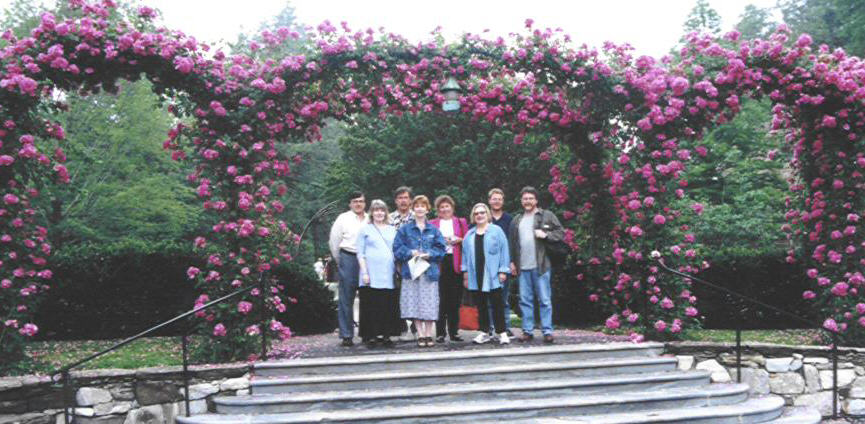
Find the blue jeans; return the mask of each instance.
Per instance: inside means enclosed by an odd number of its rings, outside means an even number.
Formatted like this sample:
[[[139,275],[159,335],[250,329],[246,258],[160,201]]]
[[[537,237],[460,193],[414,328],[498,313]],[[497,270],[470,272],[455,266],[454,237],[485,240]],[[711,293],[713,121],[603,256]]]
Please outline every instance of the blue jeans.
[[[359,266],[356,255],[352,255],[340,250],[338,263],[339,277],[338,318],[340,338],[353,338],[354,330],[353,310],[355,297],[357,293],[359,282]]]
[[[531,334],[534,329],[534,301],[536,296],[537,298],[540,310],[541,330],[544,335],[551,335],[553,331],[552,322],[551,287],[550,281],[551,275],[550,270],[540,276],[536,268],[531,270],[521,270],[519,275],[520,305],[522,313],[522,328],[524,333]]]
[[[502,285],[502,296],[504,304],[504,327],[506,331],[511,327],[509,326],[510,322],[511,309],[509,301],[511,277],[509,276]],[[489,311],[489,322],[491,323],[495,322],[493,318],[493,307],[491,302],[488,309]]]

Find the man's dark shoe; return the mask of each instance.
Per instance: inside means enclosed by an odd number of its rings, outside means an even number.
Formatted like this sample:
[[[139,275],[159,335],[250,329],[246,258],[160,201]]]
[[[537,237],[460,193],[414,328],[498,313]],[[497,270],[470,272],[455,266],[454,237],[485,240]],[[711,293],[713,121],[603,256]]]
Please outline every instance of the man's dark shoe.
[[[554,342],[554,338],[552,334],[546,334],[548,335],[544,335],[544,343],[549,344],[553,344]]]
[[[350,347],[354,345],[352,338],[343,338],[341,345],[344,347]]]
[[[394,342],[388,337],[386,338],[385,338],[381,341],[381,345],[386,348],[390,348],[394,347]]]
[[[457,335],[453,335],[455,336],[450,336],[450,340],[454,342],[463,342],[464,340],[463,338]]]
[[[509,329],[507,330],[506,331],[506,335],[507,333],[508,337],[514,337],[514,333]]]
[[[444,343],[445,341],[445,336],[437,336],[436,341],[438,343]]]
[[[533,336],[532,334],[523,332],[524,333],[520,336],[519,341],[525,343],[525,342],[529,342],[533,340]]]

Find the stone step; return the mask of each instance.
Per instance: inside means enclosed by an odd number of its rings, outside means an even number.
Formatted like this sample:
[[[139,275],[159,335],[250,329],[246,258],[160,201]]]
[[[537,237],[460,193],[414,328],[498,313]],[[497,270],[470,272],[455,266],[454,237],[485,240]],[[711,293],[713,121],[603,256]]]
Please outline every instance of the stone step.
[[[474,382],[528,381],[555,378],[564,378],[664,372],[676,370],[677,358],[667,357],[637,357],[609,360],[583,361],[570,361],[543,363],[502,364],[498,362],[480,365],[446,368],[439,368],[439,364],[429,363],[429,368],[424,370],[390,371],[356,374],[317,375],[293,377],[256,378],[250,382],[251,394],[296,393],[314,391],[327,391],[337,387],[341,390],[374,389]]]
[[[810,407],[787,407],[782,415],[776,419],[768,422],[772,424],[816,424],[822,422],[822,417],[820,413],[817,409]]]
[[[715,405],[693,408],[682,408],[595,415],[576,417],[554,417],[514,421],[508,420],[503,422],[542,424],[638,424],[661,423],[726,424],[753,423],[775,423],[784,411],[784,398],[772,395],[768,396],[751,398],[743,402],[733,404]],[[502,421],[488,421],[489,424],[495,423],[502,424]]]
[[[619,393],[615,395],[572,395],[538,399],[527,402],[521,398],[496,401],[479,401],[424,403],[415,405],[356,410],[316,411],[292,413],[241,415],[208,414],[189,417],[178,417],[177,422],[181,424],[280,424],[334,421],[339,422],[476,422],[480,420],[519,420],[523,422],[543,417],[590,416],[615,410],[620,411],[646,411],[676,408],[691,410],[714,405],[730,405],[745,401],[748,397],[748,386],[744,384],[714,384],[699,388],[683,388]],[[776,416],[780,414],[781,402]]]
[[[551,398],[579,394],[583,395],[602,394],[611,395],[628,391],[666,390],[676,388],[699,388],[710,384],[710,372],[698,371],[694,372],[670,372],[651,374],[602,376],[564,379],[560,378],[525,381],[508,381],[491,384],[487,382],[478,383],[466,378],[464,383],[428,386],[358,390],[265,395],[218,397],[214,399],[217,413],[226,414],[246,414],[296,412],[319,410],[352,409],[371,409],[381,407],[417,405],[424,402],[456,403],[469,399],[473,401],[486,400],[493,401],[515,399]]]
[[[494,362],[501,364],[521,364],[529,362],[543,363],[581,360],[588,361],[593,360],[632,357],[651,357],[660,355],[663,350],[663,343],[610,343],[608,344],[589,344],[520,347],[516,345],[500,348],[456,351],[390,354],[374,354],[324,358],[261,362],[253,364],[253,375],[262,377],[279,376],[329,375],[340,373],[348,373],[382,371],[389,371],[397,367],[402,370],[426,370],[433,364],[438,367],[484,365]]]

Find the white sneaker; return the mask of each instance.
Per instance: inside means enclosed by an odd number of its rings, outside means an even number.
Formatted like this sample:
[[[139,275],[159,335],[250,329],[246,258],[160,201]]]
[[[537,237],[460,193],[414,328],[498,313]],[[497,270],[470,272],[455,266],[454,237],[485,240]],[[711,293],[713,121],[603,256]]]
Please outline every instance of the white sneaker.
[[[487,343],[492,339],[485,333],[481,333],[473,339],[473,342],[477,344],[483,344]]]
[[[500,345],[510,344],[510,339],[506,332],[502,332],[499,338],[499,341]]]

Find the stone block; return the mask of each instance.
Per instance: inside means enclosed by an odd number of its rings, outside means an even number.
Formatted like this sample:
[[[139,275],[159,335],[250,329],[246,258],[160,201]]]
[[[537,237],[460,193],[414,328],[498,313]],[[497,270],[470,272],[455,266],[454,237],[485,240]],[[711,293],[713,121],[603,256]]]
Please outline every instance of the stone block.
[[[765,369],[743,368],[741,369],[742,377],[742,383],[748,384],[750,388],[750,393],[757,394],[769,394],[770,390],[769,383],[770,375]],[[730,374],[735,380],[736,374],[736,369],[729,369]]]
[[[190,401],[190,415],[204,414],[208,412],[208,405],[206,399],[200,399],[198,400]],[[179,415],[185,415],[186,411],[184,402],[179,402],[175,404]]]
[[[208,396],[219,392],[219,388],[216,384],[206,383],[191,385],[189,388],[189,400],[195,400],[202,399]],[[182,386],[178,390],[178,391],[182,399],[185,393],[185,390]]]
[[[832,415],[832,391],[824,391],[818,393],[810,394],[806,394],[796,397],[794,401],[794,406],[804,406],[816,408],[823,417]]]
[[[731,380],[730,376],[726,369],[722,366],[715,360],[709,360],[700,362],[696,366],[696,370],[705,370],[711,372],[711,381],[723,383],[732,381]]]
[[[59,388],[55,390],[43,391],[38,394],[38,395],[28,398],[28,409],[32,411],[40,411],[50,409],[61,409],[65,407],[66,403],[62,392]]]
[[[774,373],[783,373],[791,371],[791,365],[794,359],[791,357],[784,358],[770,358],[766,360],[766,371]]]
[[[825,364],[829,362],[829,358],[819,357],[805,357],[802,361],[806,364],[810,364],[814,365],[819,364]]]
[[[18,400],[0,401],[0,414],[21,414],[27,412],[28,408],[28,403],[26,399]]]
[[[163,409],[161,405],[151,405],[131,410],[131,411],[127,414],[123,424],[165,424]]]
[[[843,402],[843,410],[847,413],[853,415],[861,415],[865,414],[865,399],[848,399]]]
[[[79,406],[91,406],[112,401],[111,393],[107,390],[101,388],[91,387],[81,387],[76,393],[76,401]]]
[[[238,378],[234,378],[228,379],[219,384],[219,389],[223,391],[233,391],[237,390],[246,389],[250,387],[249,383],[249,379],[246,377],[242,377]]]
[[[248,389],[241,389],[243,390],[239,390],[236,392],[236,396],[246,396],[250,394],[250,390]]]
[[[126,414],[131,410],[133,406],[133,402],[124,401],[114,403],[112,408],[109,414]]]
[[[806,385],[806,393],[815,393],[821,391],[821,386],[819,377],[819,373],[815,366],[810,364],[804,364],[803,367],[803,373]]]
[[[856,379],[856,375],[854,369],[838,369],[838,387],[843,388],[851,384]],[[820,381],[822,389],[827,390],[831,390],[833,386],[833,370],[821,370],[819,373]]]
[[[86,407],[80,407],[74,409],[74,413],[76,416],[87,417],[92,417],[96,414],[94,408]]]
[[[149,405],[165,403],[171,403],[182,399],[177,390],[177,386],[170,382],[164,381],[147,380],[143,381],[137,381],[135,385],[135,391],[136,401],[141,405]]]
[[[805,382],[803,377],[797,373],[776,373],[770,376],[769,385],[771,393],[784,395],[805,393]]]
[[[135,399],[135,395],[134,390],[132,384],[119,384],[109,387],[108,389],[114,399],[120,401],[131,401]]]
[[[677,368],[683,371],[687,371],[692,369],[694,365],[694,361],[695,361],[693,356],[685,355],[677,355]]]
[[[125,416],[121,415],[104,415],[106,416],[86,417],[76,417],[75,424],[123,424],[126,418]]]

